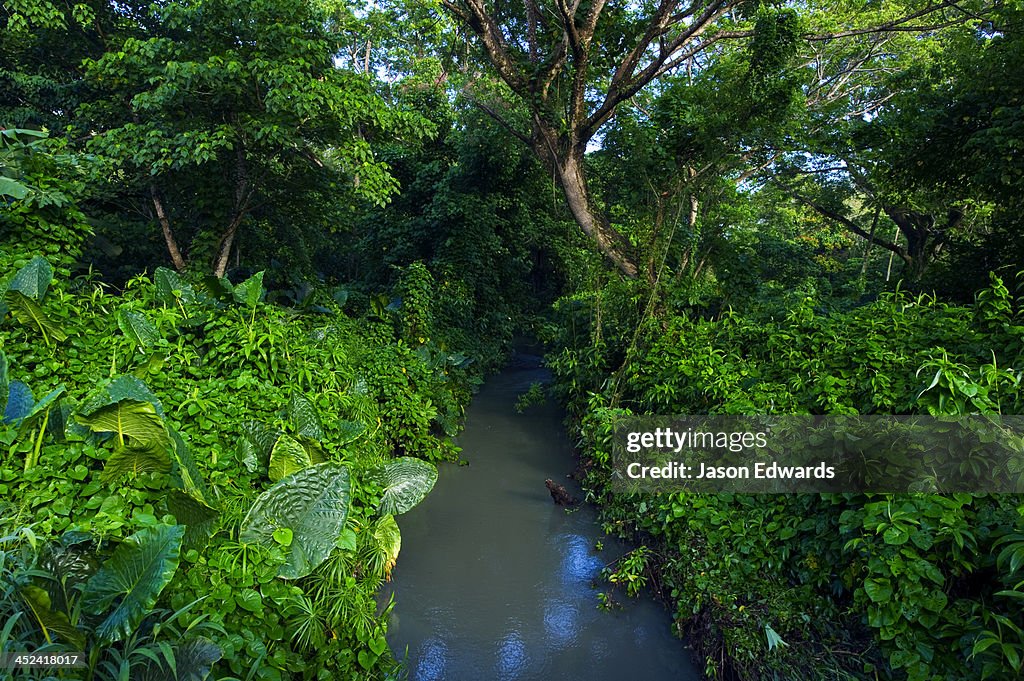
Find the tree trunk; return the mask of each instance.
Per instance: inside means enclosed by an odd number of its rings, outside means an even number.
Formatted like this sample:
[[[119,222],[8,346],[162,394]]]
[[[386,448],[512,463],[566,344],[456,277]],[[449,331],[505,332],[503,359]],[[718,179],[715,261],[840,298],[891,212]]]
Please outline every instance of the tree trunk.
[[[218,248],[218,252],[215,261],[213,275],[219,278],[225,276],[226,271],[230,257],[231,250],[235,236],[243,215],[238,215],[232,222],[230,226],[222,236]]]
[[[155,185],[150,184],[149,188],[152,201],[157,218],[160,224],[170,257],[174,266],[177,271],[182,271],[186,268],[186,264],[174,237],[169,220]]]
[[[236,149],[235,187],[234,216],[221,237],[214,263],[214,275],[219,278],[225,275],[235,237],[238,229],[248,212],[250,204],[249,181],[249,174],[245,151],[240,144]]]
[[[635,278],[638,274],[639,269],[624,237],[614,230],[605,217],[593,208],[593,201],[588,189],[582,165],[582,152],[572,151],[563,159],[553,159],[554,170],[567,201],[571,213],[582,231],[596,243],[600,251],[627,277]]]

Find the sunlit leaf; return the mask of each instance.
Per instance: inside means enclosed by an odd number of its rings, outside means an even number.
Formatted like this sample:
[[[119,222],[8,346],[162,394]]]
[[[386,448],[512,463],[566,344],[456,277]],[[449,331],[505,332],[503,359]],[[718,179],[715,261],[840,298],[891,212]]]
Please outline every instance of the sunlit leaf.
[[[167,428],[172,444],[170,452],[176,464],[174,472],[179,480],[180,486],[190,495],[198,499],[211,507],[215,505],[204,478],[197,465],[189,447],[182,436],[173,428]]]
[[[32,260],[18,271],[10,281],[7,288],[8,291],[16,291],[38,303],[42,301],[53,278],[53,269],[47,260],[41,256],[34,256]]]
[[[150,403],[154,408],[155,412],[162,417],[164,413],[161,404],[157,398],[143,381],[132,375],[121,375],[106,383],[102,384],[89,395],[78,410],[79,414],[87,416],[102,408],[124,400],[130,400]]]
[[[66,340],[67,336],[60,325],[50,319],[36,301],[15,290],[8,290],[4,295],[4,300],[10,307],[10,311],[18,321],[40,333],[46,345]]]
[[[347,467],[334,463],[324,463],[304,469],[281,480],[258,497],[242,524],[241,541],[274,545],[273,533],[280,528],[287,528],[293,531],[293,541],[287,552],[287,561],[279,568],[279,576],[288,579],[296,579],[307,575],[328,557],[343,529],[348,512],[351,495],[349,472]]]
[[[141,474],[148,473],[166,473],[171,470],[172,464],[165,445],[147,442],[143,442],[139,444],[131,444],[120,448],[110,455],[101,474],[101,480],[108,483],[127,477],[134,478]]]
[[[436,467],[431,463],[411,457],[401,457],[372,468],[367,475],[368,479],[378,483],[383,489],[379,510],[382,514],[399,515],[409,510],[422,501],[431,490],[436,482],[438,475]]]
[[[85,634],[72,625],[68,616],[65,612],[53,609],[50,596],[46,590],[34,585],[27,585],[18,591],[47,641],[62,641],[71,645],[77,649],[84,649],[86,638]]]
[[[259,301],[263,293],[263,282],[264,272],[260,271],[236,286],[233,292],[234,299],[250,308],[255,306]]]
[[[108,432],[115,433],[122,437],[130,437],[142,443],[167,446],[170,441],[163,419],[159,416],[151,403],[125,399],[99,409],[88,415],[76,415],[76,421],[94,432]]]
[[[269,478],[275,482],[280,480],[291,474],[310,466],[312,462],[306,449],[296,440],[285,434],[280,437],[274,446],[270,457],[268,473]]]

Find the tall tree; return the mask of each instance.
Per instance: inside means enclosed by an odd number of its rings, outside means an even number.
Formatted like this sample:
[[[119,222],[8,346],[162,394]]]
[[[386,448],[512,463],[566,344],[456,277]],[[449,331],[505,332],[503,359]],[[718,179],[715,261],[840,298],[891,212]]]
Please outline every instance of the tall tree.
[[[95,94],[82,110],[79,124],[91,150],[107,162],[104,170],[160,227],[171,260],[178,269],[188,266],[190,257],[209,257],[208,269],[218,276],[224,276],[241,227],[263,208],[307,192],[318,176],[334,174],[341,196],[346,185],[359,196],[381,204],[398,188],[385,163],[375,159],[373,140],[393,135],[423,136],[430,128],[420,116],[388,106],[375,91],[371,76],[336,67],[335,60],[342,47],[340,36],[326,31],[323,17],[302,0],[204,0],[152,7],[156,35],[145,40],[130,38],[86,65],[86,82]]]
[[[147,0],[86,0],[80,3],[44,0],[0,1],[0,120],[4,125],[59,130],[71,123],[76,109],[86,94],[83,86],[81,64],[84,58],[99,58],[109,46],[120,44],[129,36],[141,37],[150,26]]]
[[[957,4],[951,0],[880,3],[795,3],[783,8],[745,0],[661,0],[637,4],[591,0],[527,0],[522,4],[488,3],[483,0],[439,0],[446,11],[473,34],[491,65],[509,90],[505,107],[487,109],[534,151],[559,183],[578,226],[625,276],[637,276],[641,266],[634,247],[599,207],[588,184],[584,156],[588,147],[620,106],[664,75],[679,69],[702,69],[728,43],[743,41],[755,50],[751,55],[751,83],[779,69],[779,55],[792,55],[794,40],[824,42],[878,33],[927,31],[974,19],[985,8],[984,3]],[[526,121],[517,121],[509,114],[517,105],[526,109]]]

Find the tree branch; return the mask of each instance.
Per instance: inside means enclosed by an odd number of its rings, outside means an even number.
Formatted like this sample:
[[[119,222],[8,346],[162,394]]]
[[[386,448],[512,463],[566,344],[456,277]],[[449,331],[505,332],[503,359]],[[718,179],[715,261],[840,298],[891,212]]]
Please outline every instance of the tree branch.
[[[487,105],[479,101],[471,99],[472,104],[480,109],[516,138],[525,144],[528,148],[532,148],[532,143],[530,137],[522,133],[517,130],[497,112]]]
[[[834,211],[825,206],[795,192],[790,191],[789,193],[793,198],[828,218],[841,224],[854,233],[872,243],[888,250],[900,257],[907,265],[911,264],[911,258],[901,246],[882,240],[864,230],[849,218]]]

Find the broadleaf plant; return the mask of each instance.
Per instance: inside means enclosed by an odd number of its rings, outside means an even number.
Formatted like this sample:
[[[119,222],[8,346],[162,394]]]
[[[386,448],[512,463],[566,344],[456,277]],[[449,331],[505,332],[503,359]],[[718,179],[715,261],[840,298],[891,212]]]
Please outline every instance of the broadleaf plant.
[[[306,468],[284,478],[260,495],[243,521],[239,537],[242,542],[259,543],[271,546],[275,544],[273,537],[275,531],[282,528],[291,529],[294,539],[286,552],[286,562],[280,566],[278,575],[286,579],[297,579],[307,575],[324,561],[334,547],[345,525],[351,499],[350,473],[347,467],[336,463],[325,463]]]
[[[381,485],[384,491],[378,509],[381,514],[398,515],[406,512],[422,501],[429,493],[436,482],[438,475],[437,468],[431,463],[412,457],[402,457],[378,465],[369,472],[367,477]]]
[[[118,311],[117,319],[118,325],[124,335],[131,340],[137,348],[145,350],[151,348],[161,337],[156,329],[143,314],[125,309]]]
[[[109,644],[131,636],[141,621],[154,607],[160,594],[173,577],[179,563],[179,553],[185,527],[178,525],[158,525],[143,529],[125,539],[86,584],[82,602],[83,611],[93,613],[102,613],[115,606],[97,627],[96,633],[102,643]]]

